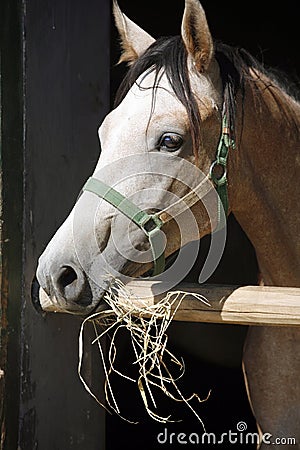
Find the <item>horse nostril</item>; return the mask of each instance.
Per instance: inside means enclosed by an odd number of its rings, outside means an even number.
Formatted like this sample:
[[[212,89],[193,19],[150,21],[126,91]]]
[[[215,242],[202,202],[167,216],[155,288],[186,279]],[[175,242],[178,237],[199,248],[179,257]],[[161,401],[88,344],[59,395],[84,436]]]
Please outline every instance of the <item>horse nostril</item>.
[[[77,281],[77,275],[75,271],[72,267],[67,266],[63,268],[61,273],[58,278],[58,285],[64,289],[68,286],[72,284],[76,279]]]
[[[67,302],[72,302],[82,306],[88,306],[92,301],[92,297],[89,285],[85,276],[83,272],[78,268],[67,265],[62,267],[53,281],[56,290],[60,297],[61,297]]]

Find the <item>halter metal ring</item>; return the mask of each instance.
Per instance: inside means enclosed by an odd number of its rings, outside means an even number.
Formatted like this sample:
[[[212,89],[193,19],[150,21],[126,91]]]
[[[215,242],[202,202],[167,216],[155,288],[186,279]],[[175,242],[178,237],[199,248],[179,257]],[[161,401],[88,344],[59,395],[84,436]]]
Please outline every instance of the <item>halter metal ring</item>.
[[[209,176],[216,186],[221,186],[227,183],[227,172],[226,165],[223,163],[217,160],[215,160],[212,164],[209,171]],[[220,176],[218,176],[215,172],[218,167],[221,167],[222,172]]]

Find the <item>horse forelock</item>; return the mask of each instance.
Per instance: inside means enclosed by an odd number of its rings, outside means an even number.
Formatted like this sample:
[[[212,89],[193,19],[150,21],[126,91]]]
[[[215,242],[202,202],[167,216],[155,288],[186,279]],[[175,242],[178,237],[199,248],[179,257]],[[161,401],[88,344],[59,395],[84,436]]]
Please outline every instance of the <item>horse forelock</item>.
[[[196,158],[199,150],[202,146],[201,131],[201,118],[199,108],[191,87],[188,62],[188,54],[183,42],[181,36],[159,37],[137,60],[129,69],[120,85],[116,95],[114,106],[118,106],[131,88],[143,74],[147,75],[155,72],[153,87],[153,102],[155,102],[156,90],[161,74],[165,74],[176,96],[186,109],[189,121],[194,153]],[[289,106],[289,99],[293,100],[289,91],[280,81],[255,58],[244,49],[230,46],[219,42],[215,42],[215,57],[218,63],[223,86],[223,108],[226,113],[233,138],[235,138],[236,106],[237,92],[241,93],[242,105],[242,119],[244,114],[244,97],[246,85],[250,83],[251,88],[257,97],[264,101],[265,92],[270,92],[273,99],[278,105],[282,113],[282,117],[286,125],[299,134],[299,123],[292,107]],[[250,76],[254,72],[257,77]],[[286,85],[290,88],[290,82]]]
[[[165,74],[175,95],[186,109],[189,121],[194,153],[196,157],[201,144],[201,135],[200,126],[201,120],[200,113],[197,102],[192,91],[189,74],[188,63],[188,55],[181,37],[177,36],[160,38],[154,42],[140,58],[130,67],[117,92],[114,106],[117,107],[122,101],[131,88],[143,74],[147,75],[155,71],[153,87],[153,106],[155,102],[156,89],[161,75]]]
[[[147,50],[129,69],[126,75],[120,85],[115,98],[114,107],[117,107],[125,97],[131,88],[143,74],[146,75],[155,72],[153,87],[153,102],[155,102],[156,87],[161,73],[165,73],[172,88],[176,96],[186,109],[190,125],[194,153],[197,160],[197,154],[202,143],[200,126],[201,118],[198,104],[192,92],[189,74],[188,59],[188,54],[181,36],[174,36],[172,37],[162,37],[156,40]],[[236,94],[239,88],[243,88],[244,71],[242,69],[242,64],[238,62],[238,59],[233,57],[234,53],[229,46],[221,44],[215,44],[216,50],[215,55],[220,67],[220,72],[223,85],[223,101],[228,117],[229,125],[234,138],[236,103]]]

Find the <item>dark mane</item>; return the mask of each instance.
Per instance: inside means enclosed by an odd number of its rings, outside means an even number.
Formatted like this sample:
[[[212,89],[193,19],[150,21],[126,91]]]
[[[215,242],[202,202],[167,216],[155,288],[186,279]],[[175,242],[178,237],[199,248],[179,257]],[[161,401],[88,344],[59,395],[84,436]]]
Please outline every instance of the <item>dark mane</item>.
[[[156,73],[153,88],[155,93],[161,74],[165,73],[176,96],[186,109],[190,123],[193,146],[195,156],[201,144],[200,115],[198,105],[191,89],[187,61],[187,52],[180,36],[158,38],[132,66],[127,73],[118,90],[115,101],[115,107],[120,104],[131,87],[142,74]],[[230,128],[234,138],[236,110],[236,94],[240,90],[243,100],[244,96],[245,83],[251,79],[250,68],[258,74],[267,74],[268,82],[263,81],[265,88],[276,87],[280,89],[278,85],[266,71],[262,65],[244,49],[236,48],[220,43],[215,43],[215,57],[219,64],[223,87],[223,107],[226,111]],[[283,107],[283,112],[292,124],[298,128],[295,119],[289,117],[289,112]],[[279,96],[272,93],[273,97],[281,106]],[[252,87],[259,92],[258,88],[254,82]]]

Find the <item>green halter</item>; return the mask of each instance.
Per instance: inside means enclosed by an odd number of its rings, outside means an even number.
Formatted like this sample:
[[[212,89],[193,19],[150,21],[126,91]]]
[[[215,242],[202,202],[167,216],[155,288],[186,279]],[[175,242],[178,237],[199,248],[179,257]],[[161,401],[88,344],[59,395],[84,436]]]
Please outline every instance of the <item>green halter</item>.
[[[222,131],[217,150],[216,159],[212,164],[209,172],[209,176],[215,185],[218,196],[218,222],[217,231],[225,226],[225,224],[222,219],[225,215],[225,221],[228,214],[229,203],[228,196],[227,164],[228,154],[230,148],[235,149],[235,141],[231,137],[231,132],[229,127],[227,117],[225,113],[222,118]],[[224,215],[221,214],[221,204],[224,210]]]
[[[95,178],[90,177],[83,188],[83,191],[88,191],[95,194],[113,206],[138,226],[145,234],[149,241],[153,258],[153,269],[152,276],[158,275],[164,271],[165,265],[165,254],[164,250],[165,246],[163,236],[160,230],[164,224],[196,203],[208,192],[207,187],[203,186],[203,180],[197,187],[180,199],[182,205],[182,201],[185,207],[181,207],[177,201],[163,211],[153,214],[149,214],[142,210],[118,191]],[[216,159],[212,164],[209,173],[209,177],[215,185],[218,195],[218,225],[217,229],[221,229],[225,224],[222,219],[221,208],[222,203],[225,215],[225,222],[228,212],[227,166],[227,161],[229,149],[235,146],[234,140],[231,138],[226,115],[224,113],[222,121],[222,131],[217,151]]]

